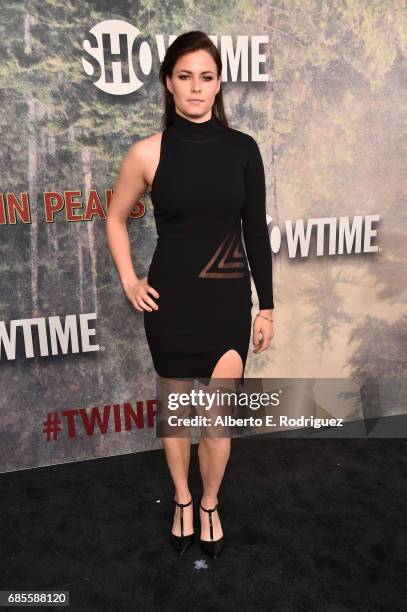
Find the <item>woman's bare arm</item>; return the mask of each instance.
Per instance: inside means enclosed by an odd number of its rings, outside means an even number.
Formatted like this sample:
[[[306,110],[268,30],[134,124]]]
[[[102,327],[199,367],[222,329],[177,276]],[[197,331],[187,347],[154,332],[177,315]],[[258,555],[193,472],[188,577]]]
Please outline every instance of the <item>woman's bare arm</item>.
[[[131,256],[130,242],[126,224],[130,212],[135,204],[145,191],[147,184],[145,177],[145,160],[148,159],[146,142],[140,141],[131,146],[121,163],[118,176],[109,205],[106,222],[106,234],[109,249],[118,271],[122,286],[126,294],[137,310],[141,311],[145,309],[150,310],[158,308],[147,292],[158,298],[158,294],[153,288],[148,286],[146,279],[140,280],[137,276]]]
[[[141,142],[136,142],[129,150],[121,162],[119,172],[109,205],[106,222],[106,233],[109,248],[116,266],[123,286],[128,282],[138,280],[131,257],[130,244],[126,223],[129,215],[138,200],[144,192],[146,187],[143,171],[143,159]]]

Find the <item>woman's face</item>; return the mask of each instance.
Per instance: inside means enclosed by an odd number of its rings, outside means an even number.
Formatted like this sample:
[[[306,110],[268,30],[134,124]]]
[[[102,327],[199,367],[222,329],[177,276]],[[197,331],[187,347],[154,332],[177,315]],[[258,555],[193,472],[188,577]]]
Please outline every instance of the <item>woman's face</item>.
[[[178,59],[173,69],[172,78],[167,76],[166,80],[168,90],[173,94],[175,107],[181,114],[195,118],[209,119],[211,115],[211,110],[214,103],[215,97],[219,90],[221,85],[221,77],[217,77],[217,66],[209,53],[204,50],[199,50],[184,55]]]

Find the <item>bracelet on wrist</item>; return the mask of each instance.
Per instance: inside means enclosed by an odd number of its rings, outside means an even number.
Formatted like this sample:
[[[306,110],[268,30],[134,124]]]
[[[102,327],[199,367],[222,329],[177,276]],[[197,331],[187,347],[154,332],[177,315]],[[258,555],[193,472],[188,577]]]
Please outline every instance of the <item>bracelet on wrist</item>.
[[[256,316],[258,316],[267,320],[271,322],[273,322],[273,319],[267,317],[263,315],[259,312]]]

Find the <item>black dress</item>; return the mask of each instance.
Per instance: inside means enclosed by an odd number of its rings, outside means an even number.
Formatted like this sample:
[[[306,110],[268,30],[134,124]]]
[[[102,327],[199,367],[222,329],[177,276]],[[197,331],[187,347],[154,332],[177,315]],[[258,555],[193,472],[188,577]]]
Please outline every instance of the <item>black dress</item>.
[[[235,349],[240,355],[245,367],[251,332],[251,283],[247,257],[257,291],[260,309],[273,308],[272,269],[272,256],[266,220],[264,167],[257,143],[250,135],[221,125],[215,117],[200,123],[189,120],[176,113],[173,123],[162,134],[160,157],[151,192],[158,238],[148,274],[148,283],[159,292],[159,299],[151,296],[158,306],[158,310],[144,311],[144,327],[154,366],[158,375],[167,378],[210,378],[217,361],[228,349]],[[241,384],[245,381],[243,368]],[[245,251],[242,243],[242,227]]]

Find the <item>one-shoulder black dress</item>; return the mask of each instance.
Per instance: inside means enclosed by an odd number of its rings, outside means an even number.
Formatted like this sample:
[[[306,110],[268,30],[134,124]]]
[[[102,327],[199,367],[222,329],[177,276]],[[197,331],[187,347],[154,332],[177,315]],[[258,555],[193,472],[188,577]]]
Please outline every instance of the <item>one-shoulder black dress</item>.
[[[249,134],[221,125],[213,115],[210,120],[198,123],[185,118],[176,112],[173,123],[163,131],[159,162],[152,185],[151,193],[158,239],[148,273],[148,283],[159,292],[159,299],[152,296],[159,310],[144,311],[144,327],[154,366],[158,375],[167,378],[209,379],[219,358],[231,348],[240,354],[243,364],[242,385],[251,331],[251,271],[257,292],[260,309],[273,308],[272,255],[266,220],[264,167],[258,145]]]

